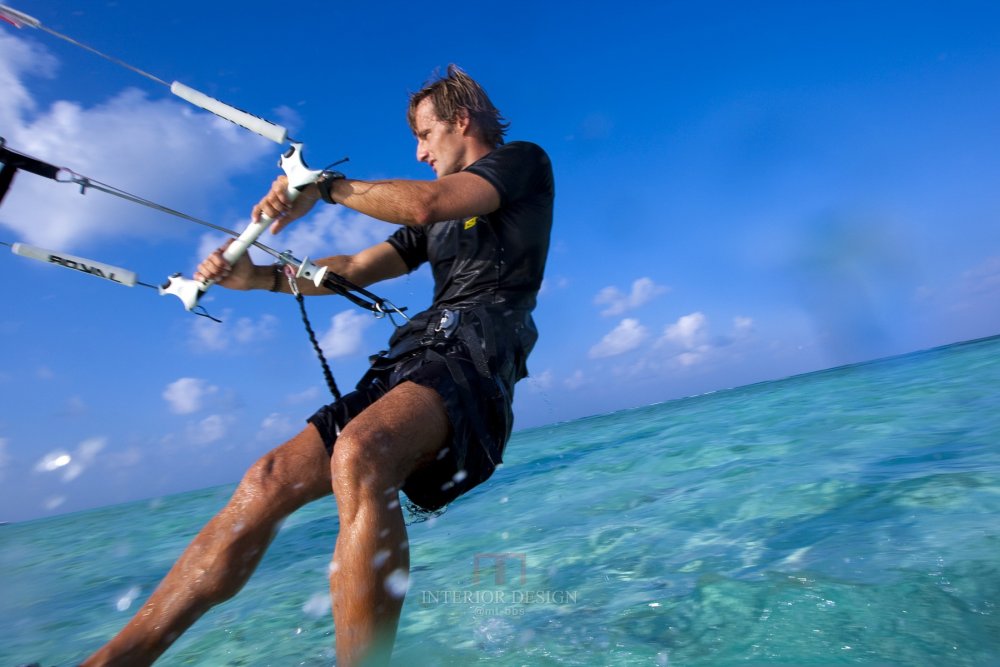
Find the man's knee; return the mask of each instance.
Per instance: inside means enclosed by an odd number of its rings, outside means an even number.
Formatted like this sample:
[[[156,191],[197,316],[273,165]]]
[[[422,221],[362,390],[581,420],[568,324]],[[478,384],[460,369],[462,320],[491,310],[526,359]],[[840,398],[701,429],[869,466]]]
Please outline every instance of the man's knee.
[[[337,438],[331,458],[332,489],[340,504],[381,498],[387,495],[394,495],[412,472],[433,459],[446,440],[449,430],[449,424],[441,399],[434,390],[413,383],[405,382],[395,388],[347,424]]]
[[[331,472],[334,495],[340,499],[357,498],[361,495],[376,493],[388,493],[401,485],[403,480],[396,479],[398,462],[393,455],[392,437],[384,429],[361,429],[348,427],[338,436],[331,459]]]
[[[329,480],[327,476],[326,454],[318,435],[308,429],[290,441],[260,457],[245,473],[240,484],[240,489],[247,500],[260,503],[268,507],[289,505],[294,507],[329,493]]]
[[[241,485],[256,495],[270,496],[278,492],[278,488],[281,484],[276,474],[276,470],[279,465],[279,457],[274,450],[261,457],[247,469],[242,479]]]

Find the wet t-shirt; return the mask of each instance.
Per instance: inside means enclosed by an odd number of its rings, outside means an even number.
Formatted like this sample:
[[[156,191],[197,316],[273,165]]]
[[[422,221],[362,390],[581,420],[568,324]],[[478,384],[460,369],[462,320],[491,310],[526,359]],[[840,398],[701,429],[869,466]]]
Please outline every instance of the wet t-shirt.
[[[425,261],[430,262],[435,285],[433,309],[465,307],[478,304],[502,304],[508,309],[530,312],[534,308],[543,277],[551,232],[554,196],[554,181],[550,159],[539,146],[528,142],[512,142],[498,148],[464,169],[486,179],[500,195],[500,207],[491,213],[417,227],[402,227],[388,239],[411,271]]]

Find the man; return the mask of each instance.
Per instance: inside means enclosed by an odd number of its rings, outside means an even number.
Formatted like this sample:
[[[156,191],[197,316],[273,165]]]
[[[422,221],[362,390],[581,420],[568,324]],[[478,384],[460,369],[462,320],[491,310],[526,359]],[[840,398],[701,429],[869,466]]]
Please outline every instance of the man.
[[[551,229],[554,188],[550,162],[540,147],[525,142],[502,143],[508,125],[480,86],[457,67],[449,66],[447,75],[411,96],[408,119],[417,141],[417,159],[434,169],[436,181],[357,181],[333,173],[289,203],[283,176],[251,211],[255,220],[264,214],[275,219],[274,234],[309,211],[320,198],[402,226],[388,240],[349,256],[333,256],[317,262],[363,286],[404,274],[429,260],[435,283],[433,306],[399,329],[352,393],[314,413],[303,431],[259,460],[245,475],[228,504],[201,531],[130,623],[84,665],[148,665],[206,611],[235,594],[251,575],[283,519],[298,508],[331,492],[335,495],[340,525],[330,573],[338,665],[386,663],[390,657],[409,573],[408,541],[397,494],[403,489],[412,502],[427,510],[436,510],[488,478],[500,462],[511,429],[513,384],[527,374],[525,362],[537,336],[531,315],[542,279]],[[233,289],[289,290],[275,267],[253,265],[246,256],[230,267],[219,250],[203,261],[195,275]],[[323,292],[304,280],[298,286],[306,295]]]

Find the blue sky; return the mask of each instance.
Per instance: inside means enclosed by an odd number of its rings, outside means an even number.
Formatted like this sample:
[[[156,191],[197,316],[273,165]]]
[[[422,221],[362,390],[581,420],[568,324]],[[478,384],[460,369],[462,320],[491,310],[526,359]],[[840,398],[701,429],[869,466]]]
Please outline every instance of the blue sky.
[[[992,3],[617,3],[458,5],[298,3],[292,15],[276,14],[272,3],[21,2],[12,5],[46,25],[170,81],[175,80],[289,127],[315,167],[349,154],[344,171],[358,178],[430,178],[405,123],[405,99],[437,68],[456,61],[483,83],[512,124],[510,138],[536,141],[550,153],[556,170],[557,198],[552,250],[537,315],[542,335],[516,399],[517,426],[524,428],[1000,333],[1000,200],[995,183],[1000,172],[998,11]],[[0,246],[0,275],[7,305],[0,314],[0,520],[21,520],[235,481],[249,462],[296,431],[326,396],[322,376],[291,298],[213,290],[204,303],[224,324],[189,316],[176,301],[140,287],[128,289],[9,254]],[[40,32],[0,25],[0,133],[10,147],[230,228],[242,229],[249,209],[273,179],[279,147],[172,98],[167,89]],[[0,242],[21,241],[129,268],[151,284],[176,271],[189,272],[219,237],[204,229],[103,195],[20,173],[0,210]],[[350,387],[392,331],[339,298],[310,300],[310,312],[342,388]],[[328,206],[268,244],[313,256],[353,251],[386,237],[392,227]],[[430,275],[424,270],[375,289],[416,311],[430,302]]]

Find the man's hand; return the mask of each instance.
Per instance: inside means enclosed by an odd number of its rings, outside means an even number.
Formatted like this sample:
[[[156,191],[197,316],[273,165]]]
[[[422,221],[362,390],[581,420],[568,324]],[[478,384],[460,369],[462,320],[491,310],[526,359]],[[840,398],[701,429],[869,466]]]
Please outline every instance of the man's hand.
[[[253,222],[259,221],[262,215],[275,221],[270,227],[271,234],[276,234],[293,221],[306,215],[319,199],[319,193],[315,184],[311,184],[305,187],[293,202],[289,200],[288,193],[287,177],[283,175],[277,177],[270,190],[251,211],[251,218]]]
[[[205,259],[198,267],[194,275],[195,280],[212,281],[221,286],[236,290],[248,290],[254,288],[254,279],[257,275],[259,267],[253,264],[248,254],[243,254],[233,266],[221,255],[235,239],[230,239]]]

